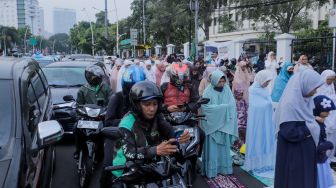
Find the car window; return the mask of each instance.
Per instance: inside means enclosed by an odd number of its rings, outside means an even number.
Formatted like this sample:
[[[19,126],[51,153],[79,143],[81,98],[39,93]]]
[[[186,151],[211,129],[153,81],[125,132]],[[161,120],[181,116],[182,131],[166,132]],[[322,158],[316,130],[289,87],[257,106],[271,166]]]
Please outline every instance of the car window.
[[[0,88],[2,88],[0,100],[0,151],[2,147],[2,146],[7,145],[8,142],[12,132],[14,129],[13,122],[14,122],[13,118],[15,117],[14,104],[13,90],[12,85],[13,85],[12,81],[8,80],[0,80]]]
[[[43,73],[41,71],[40,74],[35,70],[41,70],[34,67],[30,67],[30,77],[28,81],[28,88],[27,95],[29,107],[29,121],[28,126],[31,133],[33,133],[41,119],[41,116],[44,109],[43,110],[47,97],[47,89],[42,80]]]
[[[49,85],[54,86],[68,86],[79,85],[83,85],[87,82],[86,81],[84,74],[85,70],[85,67],[46,67],[42,69],[44,73],[47,78]]]

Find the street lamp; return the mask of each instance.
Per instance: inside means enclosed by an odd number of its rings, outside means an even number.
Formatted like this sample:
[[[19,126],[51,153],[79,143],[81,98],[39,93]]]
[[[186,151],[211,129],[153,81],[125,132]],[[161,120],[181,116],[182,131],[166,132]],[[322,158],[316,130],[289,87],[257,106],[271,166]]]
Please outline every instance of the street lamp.
[[[91,21],[89,21],[90,26],[91,31],[92,43],[92,55],[94,56],[95,51],[94,50],[94,37],[92,25]],[[89,17],[87,12],[85,8],[83,8],[82,11],[84,11],[86,13],[88,20],[89,20]]]

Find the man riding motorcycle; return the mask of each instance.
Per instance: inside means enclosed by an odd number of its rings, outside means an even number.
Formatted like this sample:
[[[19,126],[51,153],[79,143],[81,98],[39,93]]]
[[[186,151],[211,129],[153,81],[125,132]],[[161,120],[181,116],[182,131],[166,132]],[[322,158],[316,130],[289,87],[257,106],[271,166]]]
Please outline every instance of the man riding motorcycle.
[[[81,87],[78,92],[77,95],[77,103],[81,105],[88,104],[95,104],[105,106],[108,104],[109,99],[112,94],[112,91],[109,86],[102,82],[103,77],[105,76],[104,72],[101,67],[100,67],[96,65],[91,65],[85,69],[85,77],[88,83]],[[98,103],[102,103],[103,104],[98,104]]]
[[[167,122],[165,120],[163,116],[158,110],[163,100],[162,92],[156,85],[156,84],[149,81],[143,81],[135,84],[130,91],[130,102],[132,107],[130,112],[124,116],[119,125],[120,128],[124,136],[113,160],[113,166],[123,165],[128,161],[134,161],[138,160],[150,163],[154,158],[161,156],[167,156],[175,153],[177,150],[176,142],[183,143],[187,142],[190,138],[189,132],[186,129],[178,139],[175,138],[175,133],[173,127]],[[113,171],[112,173],[115,178],[119,177],[125,172],[121,171]]]
[[[197,102],[199,98],[198,91],[198,87],[197,89],[187,82],[189,81],[189,69],[187,65],[180,62],[178,63],[173,63],[171,66],[171,71],[170,82],[164,83],[161,87],[162,92],[164,97],[163,112],[165,113],[180,112],[191,111],[197,114]],[[200,136],[200,149],[199,156],[201,156],[202,149],[205,137],[205,134],[203,130],[196,126],[199,130]],[[195,167],[197,160],[196,156],[193,162]]]
[[[80,105],[91,104],[95,104],[101,106],[106,106],[112,93],[112,91],[109,86],[102,82],[102,81],[104,74],[103,70],[99,66],[95,65],[91,65],[85,69],[85,77],[88,83],[81,87],[78,92],[77,95],[77,103]],[[82,136],[75,132],[74,131],[75,136],[75,140],[76,150],[74,154],[74,158],[77,159],[79,158],[80,145],[84,142]]]
[[[117,127],[119,125],[120,121],[124,116],[124,115],[131,110],[131,104],[129,98],[129,94],[132,87],[135,83],[145,80],[145,75],[141,67],[135,65],[131,65],[131,66],[127,68],[122,76],[121,85],[122,83],[122,91],[112,95],[109,101],[105,118],[105,126],[113,126]],[[114,141],[109,139],[105,139],[104,150],[104,157],[103,166],[105,167],[111,165],[111,161],[113,158],[113,153]],[[102,187],[108,187],[111,180],[109,180],[111,173],[103,170],[101,176],[100,182]]]

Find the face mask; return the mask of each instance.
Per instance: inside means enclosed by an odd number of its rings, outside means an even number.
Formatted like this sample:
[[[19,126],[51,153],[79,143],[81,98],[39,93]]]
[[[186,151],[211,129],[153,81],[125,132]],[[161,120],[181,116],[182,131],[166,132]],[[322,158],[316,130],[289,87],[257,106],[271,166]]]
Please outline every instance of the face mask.
[[[225,87],[214,87],[215,90],[219,92],[222,92],[224,88]]]

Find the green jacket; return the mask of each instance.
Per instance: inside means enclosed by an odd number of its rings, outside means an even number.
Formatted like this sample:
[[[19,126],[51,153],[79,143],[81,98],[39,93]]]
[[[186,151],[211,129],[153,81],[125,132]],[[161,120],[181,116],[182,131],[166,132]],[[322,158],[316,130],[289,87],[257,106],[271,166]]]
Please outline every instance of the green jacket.
[[[107,106],[108,104],[109,99],[112,94],[112,92],[111,88],[107,85],[103,83],[101,85],[96,87],[96,88],[91,86],[88,84],[86,84],[80,88],[77,94],[77,103],[82,105],[87,104],[97,104],[98,99],[99,100],[103,100],[104,102],[104,106]]]
[[[130,112],[124,116],[119,125],[121,131],[123,132],[124,138],[122,138],[118,145],[120,146],[114,154],[114,157],[112,165],[115,166],[120,165],[124,165],[127,161],[142,160],[146,162],[152,161],[156,156],[156,146],[160,144],[164,140],[168,140],[175,137],[174,129],[164,118],[162,114],[158,114],[154,119],[152,123],[145,122],[140,120],[137,116]],[[117,177],[119,177],[123,174],[123,170],[119,170],[117,171],[112,171],[112,174]]]

